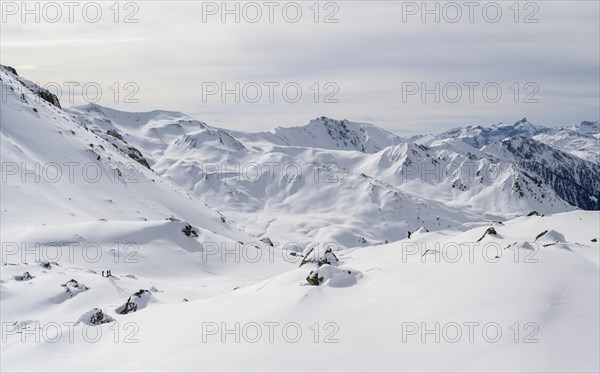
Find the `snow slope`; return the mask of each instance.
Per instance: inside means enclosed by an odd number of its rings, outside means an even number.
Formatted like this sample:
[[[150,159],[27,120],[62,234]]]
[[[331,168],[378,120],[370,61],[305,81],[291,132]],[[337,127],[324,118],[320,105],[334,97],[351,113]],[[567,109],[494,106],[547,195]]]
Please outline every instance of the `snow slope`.
[[[128,282],[88,277],[83,270],[56,268],[44,271],[22,265],[2,272],[4,304],[7,299],[28,305],[26,314],[10,313],[2,321],[32,320],[26,325],[31,328],[56,320],[77,321],[83,310],[93,305],[107,311],[115,321],[93,327],[102,331],[102,337],[92,344],[83,338],[84,322],[74,326],[73,343],[64,336],[53,343],[45,340],[35,343],[33,334],[10,334],[3,346],[3,368],[13,371],[37,371],[59,366],[62,371],[78,371],[92,368],[124,371],[313,371],[485,371],[597,371],[599,342],[599,243],[590,241],[598,237],[599,213],[577,211],[547,216],[522,217],[503,223],[466,224],[458,229],[421,233],[412,238],[389,244],[337,252],[339,262],[321,267],[318,271],[325,281],[319,286],[310,286],[305,279],[317,264],[309,263],[266,280],[217,296],[185,302],[169,301],[169,293],[175,290],[162,273],[151,278],[163,292],[153,293],[146,307],[128,315],[119,315],[113,311],[129,293],[109,296],[114,286],[122,286]],[[51,296],[59,292],[59,283],[72,276],[83,279],[91,289],[54,305]],[[25,283],[15,282],[9,275],[29,268],[35,278]],[[496,230],[496,235],[484,234],[491,226]],[[535,237],[548,230],[549,239]],[[187,286],[182,277],[176,287]],[[120,330],[121,334],[115,339],[113,330]],[[561,235],[565,242],[555,242]]]
[[[138,221],[161,220],[173,216],[233,238],[244,237],[235,227],[222,223],[219,214],[211,210],[185,190],[159,177],[77,122],[72,120],[68,114],[34,95],[8,94],[2,106],[2,152],[3,170],[2,199],[3,232],[48,224],[62,224],[113,219]],[[0,70],[4,90],[14,89],[18,92],[24,88],[11,76]]]

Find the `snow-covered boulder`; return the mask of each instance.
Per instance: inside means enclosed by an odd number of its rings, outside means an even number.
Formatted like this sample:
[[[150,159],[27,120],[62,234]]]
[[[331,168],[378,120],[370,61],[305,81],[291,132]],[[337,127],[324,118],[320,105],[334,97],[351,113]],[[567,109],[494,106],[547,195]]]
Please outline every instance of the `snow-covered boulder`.
[[[146,307],[153,298],[152,294],[147,290],[141,289],[130,297],[128,299],[122,306],[118,307],[115,311],[120,314],[126,314],[130,313],[135,312]]]
[[[545,244],[543,245],[550,244],[562,243],[566,242],[564,235],[554,230],[547,230],[543,232],[542,232],[536,236],[535,242],[538,243]]]
[[[66,288],[66,292],[72,297],[82,292],[89,290],[89,288],[85,285],[73,279],[71,279],[64,284],[60,285]]]
[[[93,308],[93,309],[87,312],[80,317],[79,321],[87,325],[98,325],[112,322],[115,319],[104,313],[101,309],[97,308]]]
[[[34,278],[29,272],[25,272],[21,275],[18,275],[14,276],[15,280],[18,281],[25,281],[30,280]]]
[[[335,254],[331,246],[329,246],[323,250],[323,249],[317,246],[313,246],[305,255],[300,265],[301,266],[307,263],[315,263],[319,266],[326,264],[334,264],[340,261]]]
[[[306,279],[309,284],[314,286],[325,285],[332,287],[348,287],[357,283],[357,280],[363,275],[358,271],[353,269],[337,267],[326,264],[319,267],[318,269],[311,271],[309,275]]]
[[[477,242],[479,242],[483,240],[486,236],[497,236],[498,234],[494,227],[490,227],[488,228],[487,228],[483,235],[479,238]]]

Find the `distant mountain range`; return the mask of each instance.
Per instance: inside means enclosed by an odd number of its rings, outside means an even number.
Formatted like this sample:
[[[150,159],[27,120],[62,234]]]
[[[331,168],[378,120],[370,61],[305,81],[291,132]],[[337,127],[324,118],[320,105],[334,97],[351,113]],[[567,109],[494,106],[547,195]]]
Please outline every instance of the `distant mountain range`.
[[[460,140],[476,148],[509,138],[518,136],[532,138],[539,141],[597,164],[600,164],[600,126],[598,122],[583,121],[579,124],[563,127],[546,127],[533,125],[524,118],[511,125],[498,124],[487,127],[477,126],[468,126],[454,129],[437,135],[416,136],[408,140],[422,144],[429,145],[452,138]]]

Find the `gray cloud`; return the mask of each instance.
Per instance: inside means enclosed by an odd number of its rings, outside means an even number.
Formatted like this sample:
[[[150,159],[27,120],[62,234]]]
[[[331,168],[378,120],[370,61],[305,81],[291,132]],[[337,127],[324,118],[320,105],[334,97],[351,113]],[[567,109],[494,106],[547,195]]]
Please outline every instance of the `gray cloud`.
[[[25,75],[38,82],[96,82],[104,89],[100,104],[135,111],[160,108],[183,111],[211,124],[233,129],[266,130],[278,125],[297,125],[321,115],[371,122],[401,134],[439,131],[465,124],[511,122],[524,116],[538,124],[565,124],[586,119],[598,120],[600,49],[599,2],[577,1],[530,2],[538,5],[535,24],[515,23],[509,7],[513,2],[499,2],[504,14],[498,23],[488,23],[476,12],[475,22],[421,22],[419,17],[409,17],[406,23],[402,22],[402,1],[338,2],[337,23],[314,23],[311,2],[301,2],[303,16],[298,23],[290,23],[277,16],[273,22],[221,22],[218,16],[209,17],[209,22],[202,22],[202,2],[138,2],[137,24],[115,23],[107,2],[100,22],[90,23],[76,17],[75,22],[41,23],[21,23],[19,18],[9,18],[2,25],[0,59],[3,64],[30,66]],[[237,81],[242,84],[250,82],[297,82],[303,89],[303,98],[297,103],[288,103],[279,96],[274,103],[221,102],[213,97],[205,103],[202,99],[202,82],[225,82],[232,85]],[[408,102],[402,102],[402,85],[407,82],[424,83],[429,87],[450,82],[498,83],[503,89],[502,101],[490,103],[479,97],[474,102],[438,103],[412,96]],[[139,84],[138,104],[115,102],[108,89],[116,82]],[[316,82],[337,84],[339,103],[315,103],[311,87]],[[538,103],[514,103],[511,85],[519,82],[520,102],[528,92],[522,86],[528,82],[536,83]],[[77,95],[75,103],[86,103]],[[320,90],[320,102],[327,92]],[[520,19],[528,13],[521,8]],[[328,13],[321,9],[320,18]]]

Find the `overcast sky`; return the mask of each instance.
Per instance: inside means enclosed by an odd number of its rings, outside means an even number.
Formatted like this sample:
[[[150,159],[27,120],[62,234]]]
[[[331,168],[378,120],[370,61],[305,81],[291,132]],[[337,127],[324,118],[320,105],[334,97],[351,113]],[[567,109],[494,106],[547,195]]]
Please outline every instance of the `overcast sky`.
[[[425,13],[421,2],[381,1],[294,2],[227,2],[231,14],[224,12],[222,2],[166,2],[150,1],[122,2],[116,8],[113,1],[92,4],[38,3],[39,15],[24,13],[21,2],[3,1],[0,35],[0,63],[15,67],[21,75],[48,87],[61,86],[63,107],[96,101],[95,86],[103,91],[97,103],[127,111],[178,110],[217,127],[249,131],[269,130],[277,126],[302,125],[319,116],[373,123],[401,135],[436,132],[467,124],[513,123],[525,116],[535,124],[556,125],[599,119],[600,54],[599,1],[524,1],[515,6],[514,1],[482,2],[427,2],[430,13]],[[222,88],[236,92],[236,81],[239,85],[239,104],[233,92],[222,97]],[[73,95],[69,95],[68,86],[76,83]],[[439,83],[439,102],[436,102],[436,83]],[[83,84],[88,84],[87,95],[82,93]],[[422,98],[422,88],[432,91]],[[27,9],[36,11],[34,2]],[[303,96],[295,97],[299,88]]]

